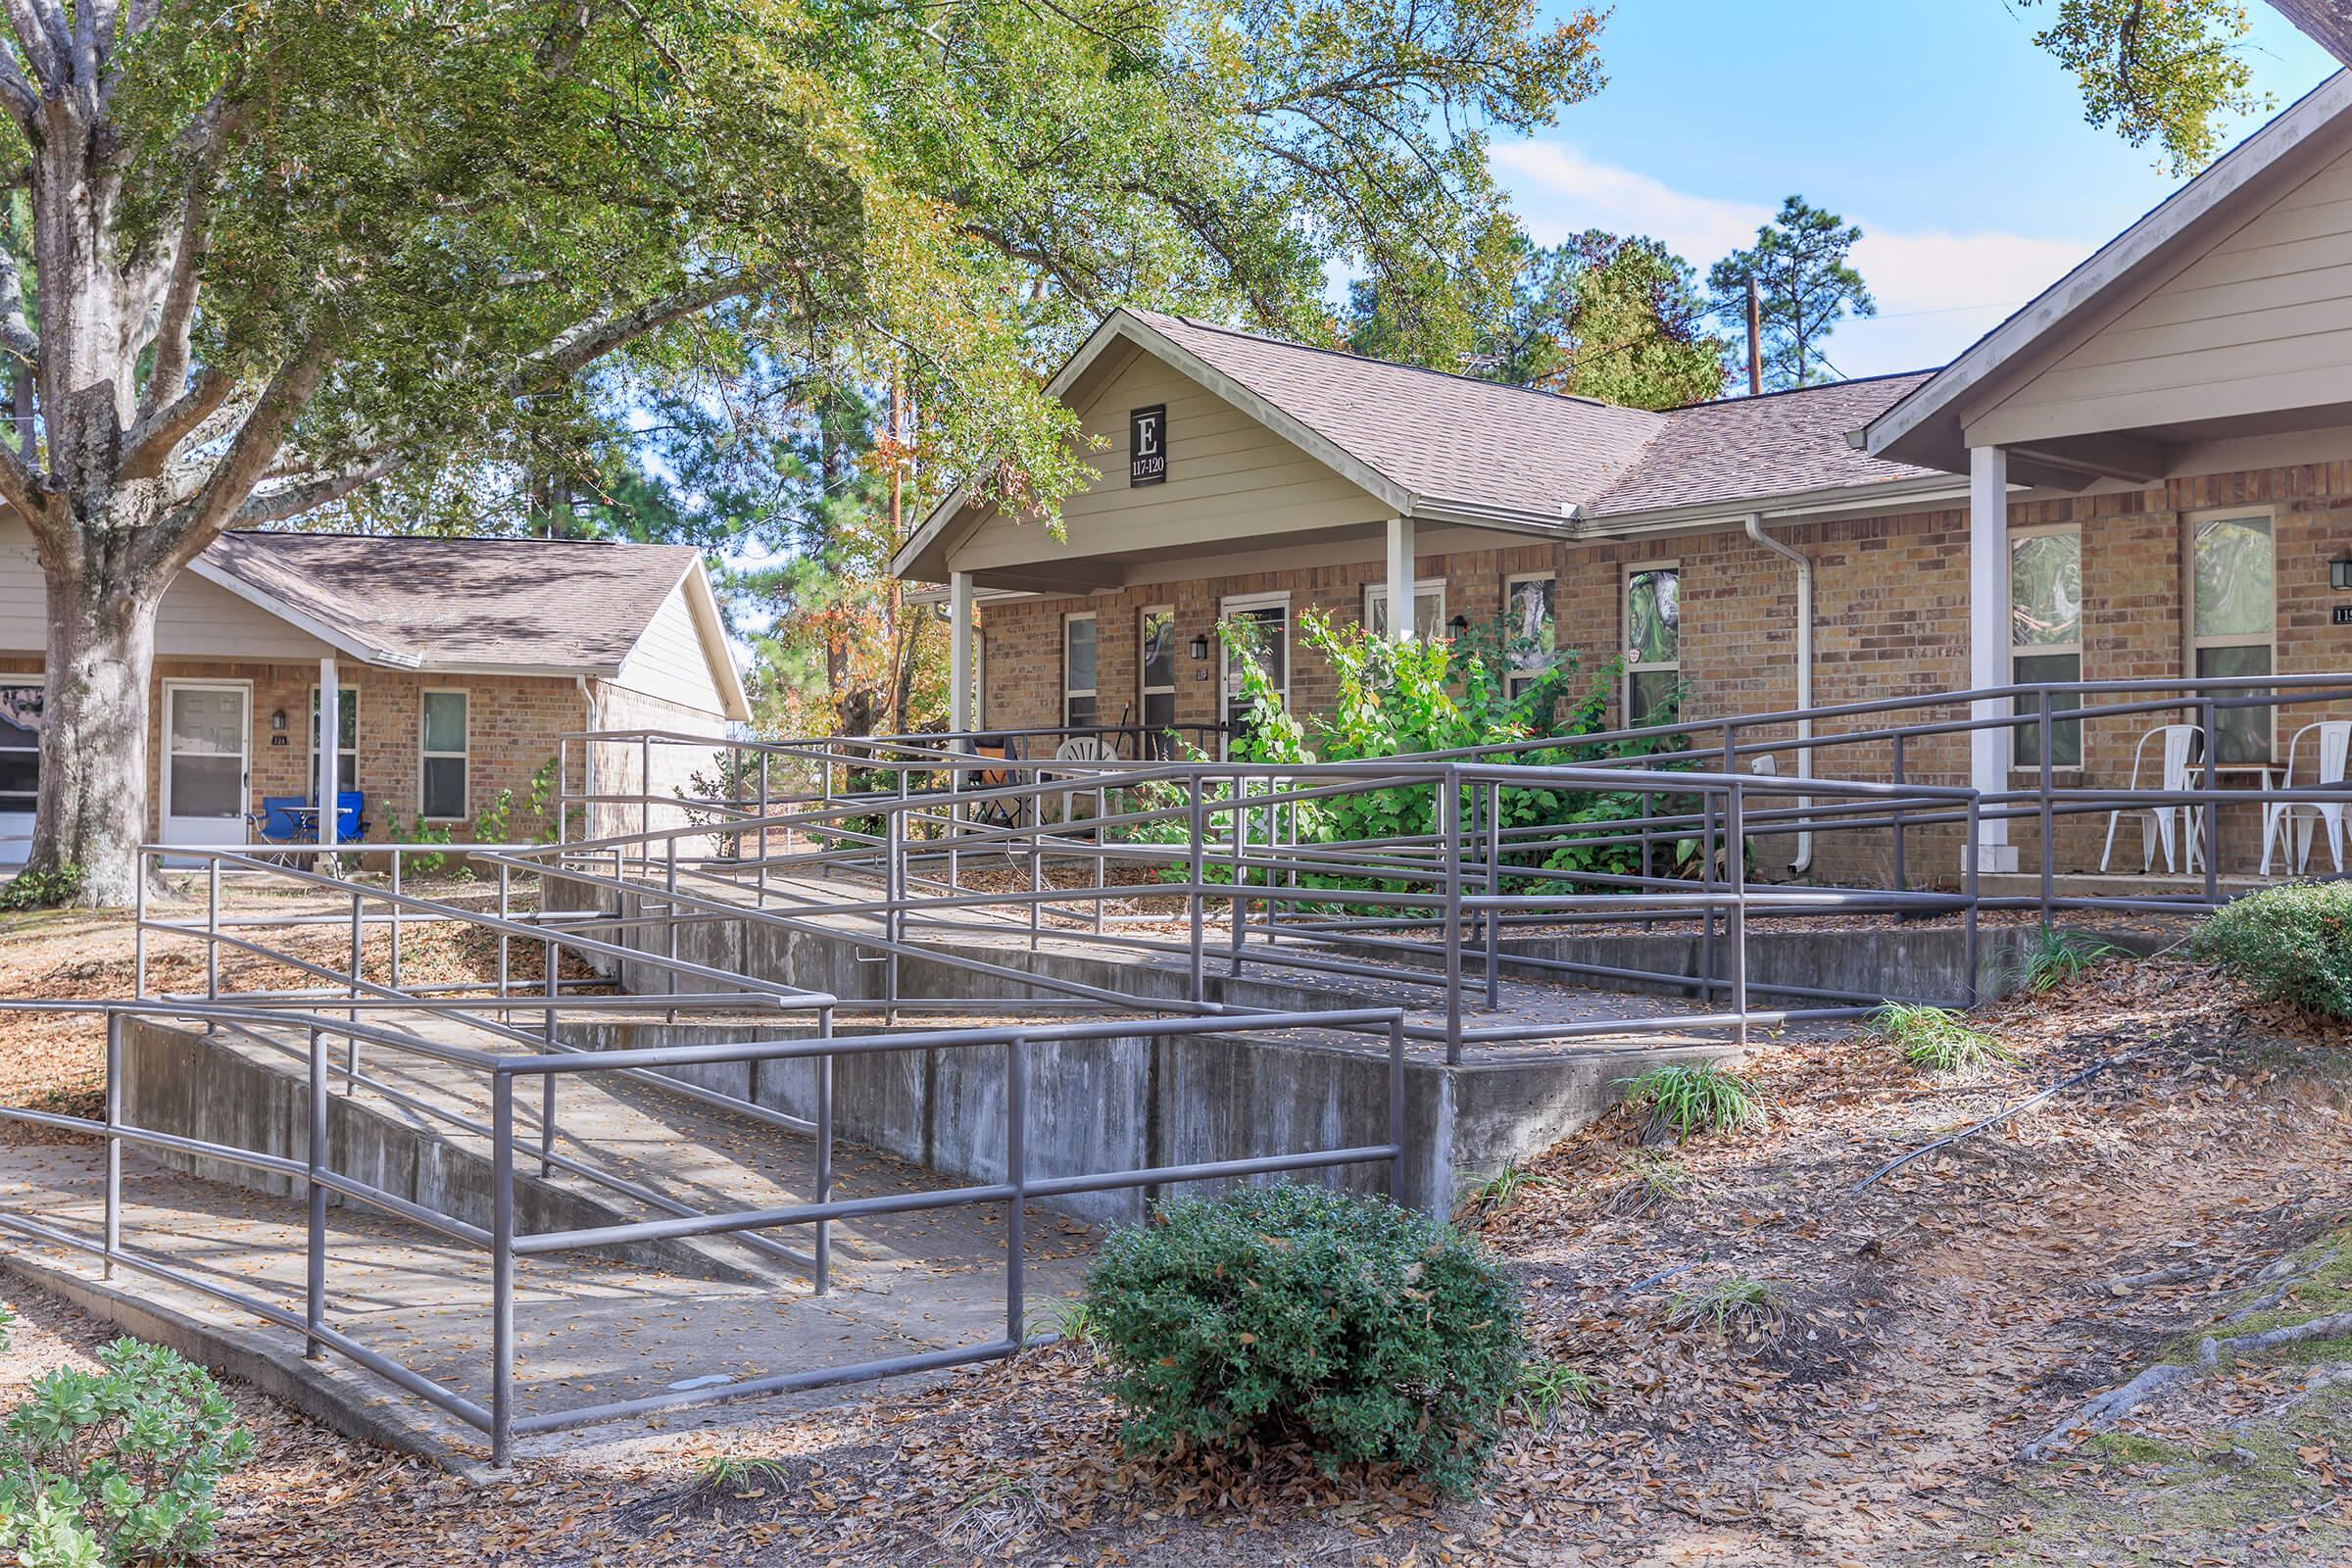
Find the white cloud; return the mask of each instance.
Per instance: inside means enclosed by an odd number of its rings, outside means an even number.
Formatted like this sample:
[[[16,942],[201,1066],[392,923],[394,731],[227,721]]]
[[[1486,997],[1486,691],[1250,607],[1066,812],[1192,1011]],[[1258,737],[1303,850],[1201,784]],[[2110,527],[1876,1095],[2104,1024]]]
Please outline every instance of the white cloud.
[[[1846,215],[1865,231],[1853,258],[1881,306],[1881,318],[1840,325],[1831,342],[1831,358],[1849,376],[1943,364],[2094,250],[2092,240],[2024,236],[1995,230],[1963,233],[1889,230],[1857,211]],[[1729,200],[1684,192],[1646,174],[1592,160],[1564,141],[1531,140],[1495,145],[1492,158],[1533,237],[1547,245],[1588,227],[1654,236],[1704,270],[1715,259],[1752,242],[1758,226],[1769,220],[1778,204]]]

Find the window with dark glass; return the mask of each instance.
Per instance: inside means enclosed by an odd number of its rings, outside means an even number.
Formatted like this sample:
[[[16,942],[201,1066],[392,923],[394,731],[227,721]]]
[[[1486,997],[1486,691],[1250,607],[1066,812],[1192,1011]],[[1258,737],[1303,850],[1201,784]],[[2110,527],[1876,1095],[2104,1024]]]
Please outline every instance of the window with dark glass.
[[[427,691],[422,694],[421,723],[420,814],[428,818],[460,818],[467,814],[468,696],[464,691]]]
[[[338,687],[338,727],[337,767],[338,789],[348,791],[358,789],[357,766],[357,744],[359,702],[357,688]],[[312,690],[309,735],[310,764],[305,780],[314,790],[316,785],[320,700],[318,689]]]

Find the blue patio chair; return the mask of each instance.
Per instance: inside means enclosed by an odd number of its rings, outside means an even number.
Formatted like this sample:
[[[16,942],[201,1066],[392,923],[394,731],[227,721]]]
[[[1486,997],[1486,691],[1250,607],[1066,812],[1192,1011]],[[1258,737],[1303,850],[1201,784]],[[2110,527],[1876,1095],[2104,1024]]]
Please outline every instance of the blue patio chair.
[[[338,791],[335,824],[336,836],[339,842],[355,843],[365,840],[370,825],[364,815],[366,796],[361,790]]]
[[[258,838],[267,843],[282,845],[308,840],[311,834],[297,825],[291,811],[308,807],[308,800],[302,796],[264,796],[262,800],[262,810],[248,814],[248,820]]]

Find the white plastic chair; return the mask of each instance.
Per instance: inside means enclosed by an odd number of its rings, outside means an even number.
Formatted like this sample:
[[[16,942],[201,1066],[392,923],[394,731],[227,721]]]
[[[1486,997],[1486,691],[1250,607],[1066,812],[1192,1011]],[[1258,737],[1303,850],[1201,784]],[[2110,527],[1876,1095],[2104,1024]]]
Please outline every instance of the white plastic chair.
[[[2293,838],[2293,866],[2298,873],[2308,866],[2314,826],[2322,827],[2334,870],[2343,872],[2346,829],[2344,801],[2279,801],[2266,803],[2264,847],[2260,874],[2270,875],[2275,851],[2286,849],[2291,830]],[[2325,720],[2304,725],[2291,739],[2281,789],[2298,788],[2299,748],[2306,736],[2318,731],[2315,767],[2304,786],[2345,783],[2348,759],[2352,759],[2352,720]]]
[[[1116,755],[1100,736],[1076,735],[1065,738],[1055,749],[1055,760],[1098,764],[1116,760]],[[1078,796],[1091,793],[1097,797],[1097,815],[1102,814],[1101,799],[1105,790],[1099,785],[1091,790],[1068,790],[1061,794],[1061,821],[1065,827],[1073,821],[1072,803]],[[1062,776],[1049,773],[1048,777]]]
[[[2176,818],[2179,825],[2178,839],[2184,845],[2187,872],[2197,871],[2201,847],[2201,811],[2194,805],[2170,803],[2157,807],[2122,808],[2112,810],[2100,863],[2101,873],[2107,870],[2120,818],[2128,812],[2142,814],[2142,874],[2150,870],[2156,849],[2161,843],[2168,874],[2176,873]],[[2144,733],[2135,744],[2129,789],[2142,789],[2141,776],[2150,741],[2161,742],[2161,773],[2158,788],[2167,793],[2186,792],[2194,787],[2191,773],[2202,748],[2202,729],[2195,724],[2177,723],[2158,726]]]

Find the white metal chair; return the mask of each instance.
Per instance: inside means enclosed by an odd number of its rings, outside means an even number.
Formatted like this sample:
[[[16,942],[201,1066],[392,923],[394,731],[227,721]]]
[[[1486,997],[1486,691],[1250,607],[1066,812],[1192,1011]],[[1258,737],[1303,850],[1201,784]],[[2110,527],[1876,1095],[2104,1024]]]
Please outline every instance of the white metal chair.
[[[1054,755],[1055,760],[1097,764],[1116,761],[1116,754],[1100,736],[1075,735],[1066,738],[1057,745]],[[1102,799],[1104,793],[1103,786],[1097,784],[1094,788],[1065,790],[1061,796],[1061,821],[1065,827],[1073,821],[1072,802],[1078,796],[1092,794],[1097,799],[1096,815],[1102,815]],[[1060,775],[1049,772],[1047,778],[1078,775]]]
[[[2270,875],[2275,852],[2287,849],[2291,832],[2294,868],[2298,873],[2308,866],[2314,826],[2322,828],[2333,867],[2339,873],[2343,871],[2347,809],[2342,800],[2325,801],[2274,801],[2265,804],[2265,832],[2261,874]],[[2324,720],[2305,725],[2292,736],[2280,789],[2345,783],[2352,753],[2352,720]],[[2317,731],[2315,765],[2308,780],[2298,780],[2299,750],[2305,738]]]
[[[2101,873],[2107,870],[2120,818],[2127,813],[2142,814],[2142,874],[2151,869],[2157,846],[2162,846],[2168,875],[2181,869],[2176,862],[2176,841],[2184,847],[2187,872],[2197,871],[2202,844],[2201,811],[2190,804],[2168,803],[2157,807],[2120,808],[2112,811],[2100,862]],[[2158,726],[2145,732],[2134,746],[2130,790],[2139,791],[2150,741],[2161,742],[2161,770],[2158,788],[2167,793],[2186,792],[2195,786],[2191,775],[2202,750],[2202,729],[2196,724],[2176,723]]]

